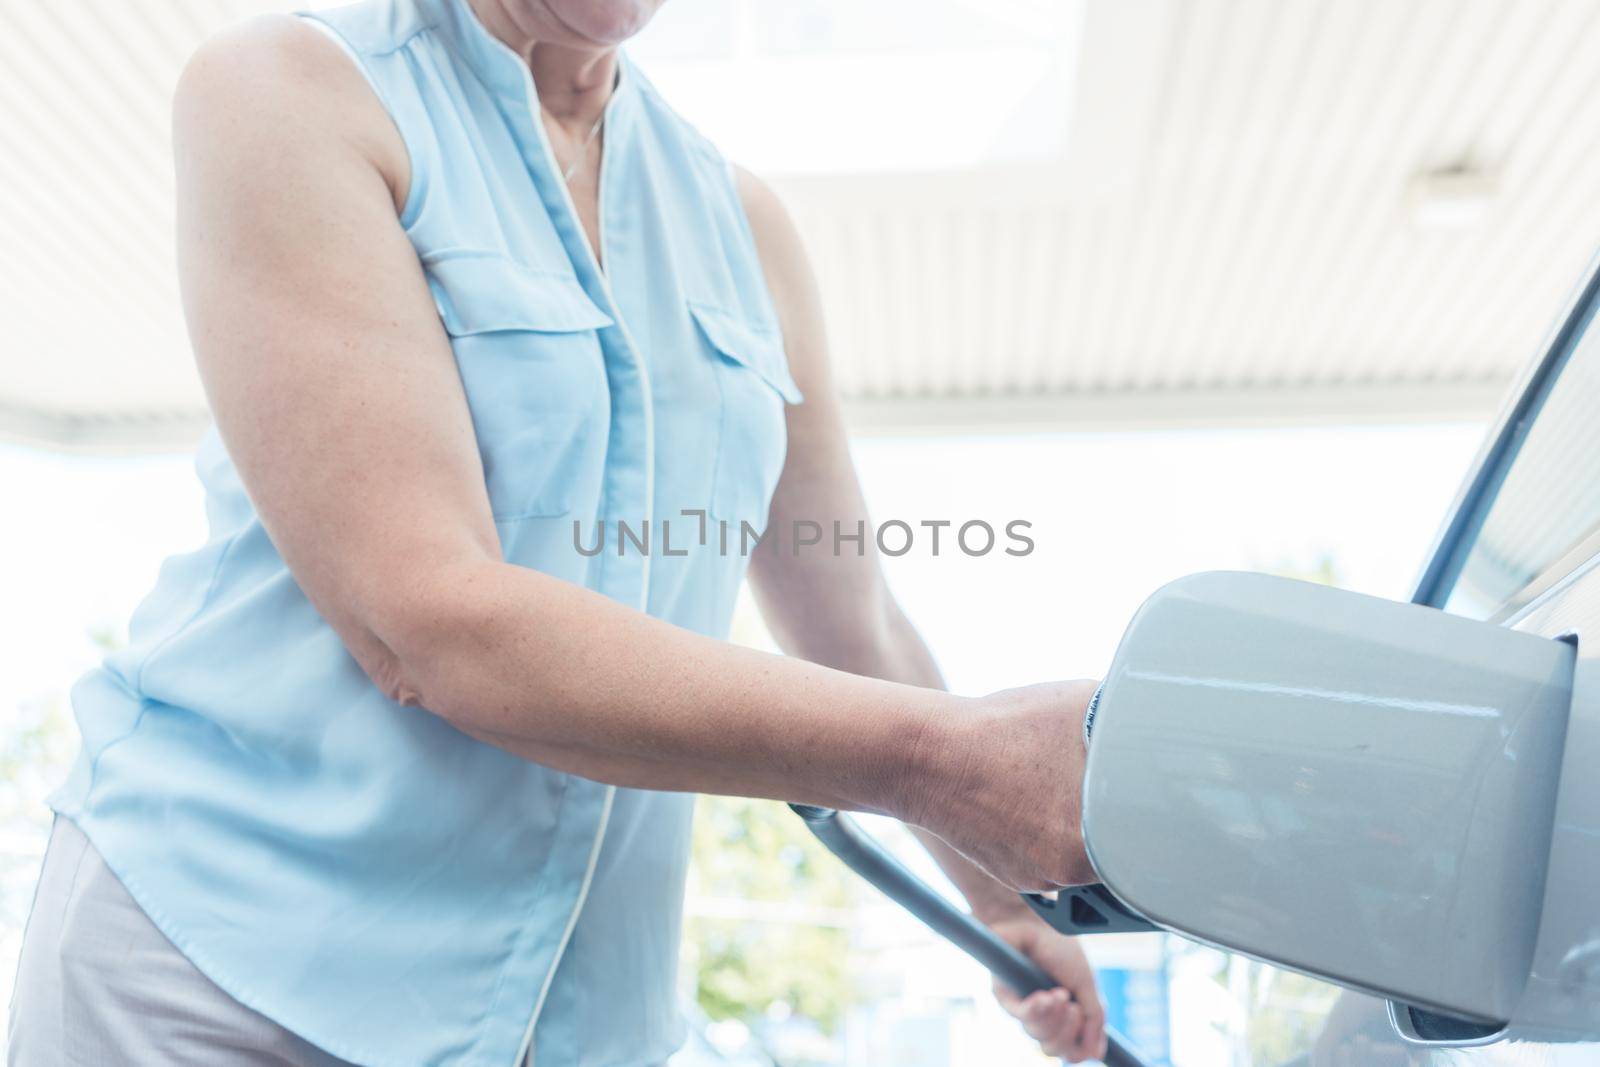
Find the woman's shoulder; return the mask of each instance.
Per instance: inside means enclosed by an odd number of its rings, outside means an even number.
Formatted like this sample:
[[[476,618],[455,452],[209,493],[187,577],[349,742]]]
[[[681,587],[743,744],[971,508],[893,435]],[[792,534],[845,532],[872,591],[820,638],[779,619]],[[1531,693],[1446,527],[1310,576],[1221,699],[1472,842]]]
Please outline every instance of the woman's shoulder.
[[[270,104],[288,98],[300,103],[307,96],[348,91],[351,73],[349,61],[340,54],[336,45],[304,18],[288,14],[263,14],[229,25],[202,42],[190,57],[178,82],[178,98],[216,94],[225,100],[244,93]]]
[[[190,57],[178,81],[173,100],[173,133],[179,149],[204,137],[212,151],[239,153],[268,164],[277,152],[304,153],[335,147],[353,148],[369,159],[397,192],[397,202],[402,201],[409,160],[391,120],[362,73],[330,35],[299,16],[268,13],[231,25],[203,42]]]

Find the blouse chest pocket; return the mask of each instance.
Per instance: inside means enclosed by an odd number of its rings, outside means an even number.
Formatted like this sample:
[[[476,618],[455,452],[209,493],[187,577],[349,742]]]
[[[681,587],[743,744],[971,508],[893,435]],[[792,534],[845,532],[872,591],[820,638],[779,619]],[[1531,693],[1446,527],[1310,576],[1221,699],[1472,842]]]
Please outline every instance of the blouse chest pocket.
[[[534,270],[497,252],[450,250],[423,256],[429,284],[451,342],[477,438],[494,518],[501,522],[566,514],[599,482],[608,418],[604,361],[598,331],[614,321],[587,296],[575,276]]]
[[[783,468],[787,442],[784,405],[802,403],[802,395],[790,376],[782,336],[776,325],[692,300],[688,306],[697,326],[712,351],[721,401],[720,430],[710,505],[712,513],[735,529],[743,522],[760,531],[766,527],[771,498]]]

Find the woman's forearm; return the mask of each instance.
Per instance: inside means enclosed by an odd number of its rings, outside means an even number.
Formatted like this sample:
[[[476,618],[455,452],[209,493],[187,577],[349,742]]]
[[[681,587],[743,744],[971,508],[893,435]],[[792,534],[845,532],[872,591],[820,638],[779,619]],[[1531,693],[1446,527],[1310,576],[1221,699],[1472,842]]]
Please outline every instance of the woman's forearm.
[[[948,694],[934,658],[891,598],[871,634],[812,633],[804,642],[807,659],[776,656],[705,637],[643,615],[583,588],[508,564],[472,567],[451,584],[459,592],[425,612],[428,620],[407,637],[401,668],[415,701],[472,735],[526,759],[608,783],[640,788],[762,797],[906,817],[951,762],[949,725],[975,713],[971,701]],[[1018,910],[1018,897],[929,831],[912,828],[982,919],[1001,918]]]
[[[839,626],[796,625],[793,619],[776,620],[781,642],[789,652],[838,669],[942,692],[946,684],[937,662],[916,629],[880,581],[871,593],[838,594],[846,604],[834,604],[834,613],[858,620],[857,632],[845,635]],[[990,876],[932,832],[913,825],[913,833],[965,897],[976,916],[989,922],[1027,911],[1017,894]]]
[[[947,685],[934,657],[916,629],[891,597],[885,596],[881,639],[872,647],[855,653],[855,658],[865,661],[863,672],[876,677],[942,691]],[[911,830],[966,899],[974,914],[985,922],[992,922],[1027,910],[1017,894],[997,881],[929,830],[912,825]]]
[[[428,584],[403,616],[412,620],[373,629],[396,656],[394,694],[438,714],[462,730],[523,757],[594,779],[633,787],[745,795],[904,815],[910,792],[923,790],[947,746],[937,734],[970,703],[945,693],[850,673],[713,640],[647,616],[578,586],[507,563],[474,563]]]

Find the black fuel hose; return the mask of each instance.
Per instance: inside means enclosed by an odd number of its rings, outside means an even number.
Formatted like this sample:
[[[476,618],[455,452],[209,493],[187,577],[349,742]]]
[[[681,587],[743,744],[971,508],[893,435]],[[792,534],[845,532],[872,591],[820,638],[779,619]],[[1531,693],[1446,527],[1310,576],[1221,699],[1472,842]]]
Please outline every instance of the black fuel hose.
[[[848,817],[832,809],[792,804],[792,808],[824,846],[846,865],[948,941],[968,954],[1021,996],[1060,984],[1025,956],[915,875]],[[1146,1067],[1145,1061],[1131,1049],[1124,1038],[1107,1028],[1107,1052],[1102,1062],[1108,1067]]]

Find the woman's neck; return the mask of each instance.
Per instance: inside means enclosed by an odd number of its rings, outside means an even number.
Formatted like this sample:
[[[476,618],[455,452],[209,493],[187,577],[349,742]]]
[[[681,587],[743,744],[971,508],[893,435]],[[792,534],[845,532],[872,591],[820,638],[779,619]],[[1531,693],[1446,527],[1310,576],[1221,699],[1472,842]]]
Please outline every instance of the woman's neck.
[[[542,107],[553,120],[574,133],[585,133],[600,119],[617,78],[617,49],[599,45],[590,48],[559,45],[540,40],[541,28],[536,18],[523,14],[505,0],[466,0],[486,30],[516,53],[530,68]]]

